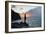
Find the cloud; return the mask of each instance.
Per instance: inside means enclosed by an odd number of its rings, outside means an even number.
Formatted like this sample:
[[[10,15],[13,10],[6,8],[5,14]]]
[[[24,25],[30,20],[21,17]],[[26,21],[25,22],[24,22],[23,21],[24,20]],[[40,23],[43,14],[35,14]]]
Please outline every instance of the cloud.
[[[13,12],[22,13],[24,12],[24,13],[29,11],[30,10],[37,8],[37,6],[27,6],[23,5],[25,6],[21,5],[18,5],[13,8],[11,9],[15,11]]]

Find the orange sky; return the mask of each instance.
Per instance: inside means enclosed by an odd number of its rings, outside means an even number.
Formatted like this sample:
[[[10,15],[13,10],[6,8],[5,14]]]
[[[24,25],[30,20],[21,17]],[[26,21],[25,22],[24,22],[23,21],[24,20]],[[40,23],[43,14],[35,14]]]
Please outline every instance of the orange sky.
[[[33,15],[30,13],[26,13],[26,17],[31,17]],[[24,13],[20,13],[20,16],[23,17],[24,17]]]

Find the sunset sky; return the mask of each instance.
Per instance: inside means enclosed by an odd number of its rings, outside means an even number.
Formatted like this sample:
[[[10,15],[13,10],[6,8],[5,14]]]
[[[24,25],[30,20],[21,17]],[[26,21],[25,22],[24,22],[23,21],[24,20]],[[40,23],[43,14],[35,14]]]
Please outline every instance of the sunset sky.
[[[26,13],[26,17],[29,17],[33,14],[29,13],[28,12],[28,11],[34,9],[38,7],[39,6],[29,6],[21,5],[17,5],[13,7],[12,6],[12,10],[15,10],[13,11],[19,13],[21,17],[24,17],[24,13]]]

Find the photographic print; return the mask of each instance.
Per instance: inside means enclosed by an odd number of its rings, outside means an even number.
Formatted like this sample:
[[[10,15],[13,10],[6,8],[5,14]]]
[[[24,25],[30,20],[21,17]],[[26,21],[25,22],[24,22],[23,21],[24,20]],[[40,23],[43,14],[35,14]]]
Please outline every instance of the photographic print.
[[[44,3],[33,3],[33,2],[29,2],[29,3],[28,2],[7,2],[8,6],[6,5],[5,7],[7,7],[8,9],[6,9],[6,12],[9,12],[7,13],[8,16],[7,16],[8,18],[7,18],[8,19],[7,26],[8,29],[7,30],[8,30],[8,32],[26,32],[26,31],[40,31],[40,30],[44,30]],[[8,11],[7,11],[8,10]]]

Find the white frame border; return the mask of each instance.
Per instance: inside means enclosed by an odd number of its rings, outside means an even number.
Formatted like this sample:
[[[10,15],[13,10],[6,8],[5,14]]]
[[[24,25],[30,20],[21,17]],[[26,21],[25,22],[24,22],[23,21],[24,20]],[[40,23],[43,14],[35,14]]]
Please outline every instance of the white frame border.
[[[7,19],[9,19],[8,23],[9,21],[9,25],[8,28],[9,26],[8,30],[9,32],[20,31],[27,31],[32,30],[30,31],[35,30],[43,30],[44,28],[44,5],[40,4],[30,4],[18,3],[12,3],[10,2],[8,6],[10,7],[8,7],[9,11],[8,9],[9,13],[9,18]],[[41,23],[42,26],[41,27],[33,28],[25,28],[15,29],[11,29],[11,5],[28,5],[37,6],[41,6],[42,8],[42,15],[41,13],[42,17],[41,16],[42,19],[42,25]]]

